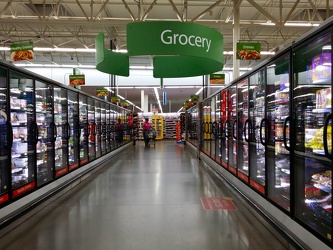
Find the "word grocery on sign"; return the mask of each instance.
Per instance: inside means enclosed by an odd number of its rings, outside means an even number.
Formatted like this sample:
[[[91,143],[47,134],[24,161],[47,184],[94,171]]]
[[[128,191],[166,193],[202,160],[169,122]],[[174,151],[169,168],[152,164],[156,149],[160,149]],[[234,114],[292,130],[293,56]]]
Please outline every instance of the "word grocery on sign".
[[[197,36],[192,35],[188,36],[184,34],[174,34],[173,35],[172,30],[164,30],[161,34],[161,41],[165,44],[170,45],[168,44],[172,44],[176,45],[178,43],[181,45],[185,45],[189,44],[191,46],[195,46],[201,48],[201,47],[206,49],[205,50],[207,53],[210,49],[211,44],[211,40],[203,37]]]

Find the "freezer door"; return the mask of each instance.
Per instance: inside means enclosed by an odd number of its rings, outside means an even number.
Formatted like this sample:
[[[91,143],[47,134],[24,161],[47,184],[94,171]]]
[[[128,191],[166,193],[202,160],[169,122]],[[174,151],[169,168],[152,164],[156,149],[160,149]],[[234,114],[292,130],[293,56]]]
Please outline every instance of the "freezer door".
[[[33,79],[21,74],[11,71],[9,80],[10,88],[10,121],[13,133],[11,145],[11,176],[12,198],[16,199],[35,189],[36,187],[36,148],[38,141],[38,127],[35,118],[34,83]]]
[[[13,137],[12,128],[10,121],[8,118],[8,110],[9,108],[7,100],[8,98],[7,93],[8,89],[7,80],[7,75],[8,71],[5,69],[0,67],[0,207],[4,205],[9,201],[10,173],[10,150]],[[15,136],[19,136],[17,133]]]
[[[95,111],[95,100],[91,98],[88,97],[88,139],[89,141],[88,148],[89,161],[96,159],[96,130]]]
[[[268,122],[266,118],[266,68],[260,70],[251,76],[250,75],[249,100],[249,141],[250,179],[250,185],[257,191],[264,195],[266,194],[266,160],[267,130]]]
[[[295,164],[296,188],[296,217],[301,220],[314,230],[323,236],[326,240],[332,240],[332,159],[331,155],[332,151],[332,100],[332,48],[331,32],[319,35],[296,49],[294,55],[294,75],[293,94],[294,118],[293,123],[295,124],[294,143]]]
[[[67,96],[68,94],[68,112],[69,134],[68,151],[69,155],[69,170],[71,171],[79,167],[79,145],[80,131],[79,116],[79,112],[78,95],[76,92],[72,91],[68,91]]]
[[[238,177],[244,182],[248,183],[249,169],[249,134],[251,127],[251,123],[249,119],[249,94],[248,77],[241,82],[237,83],[237,171]]]
[[[88,109],[87,96],[80,94],[79,95],[79,116],[80,128],[79,126],[80,132],[80,136],[79,141],[80,147],[79,149],[80,153],[79,158],[80,156],[80,166],[84,165],[84,164],[88,163],[88,138],[89,134],[88,117]]]
[[[286,211],[290,211],[291,202],[290,197],[291,192],[290,187],[290,176],[291,172],[290,165],[290,106],[290,76],[289,72],[290,68],[290,54],[288,52],[271,63],[267,67],[267,111],[268,132],[267,159],[268,196],[270,200]]]
[[[60,177],[69,172],[69,163],[68,161],[69,157],[68,151],[69,133],[70,131],[68,119],[68,113],[67,90],[60,87],[54,86],[54,112],[55,134],[55,172],[56,178]]]
[[[38,141],[36,146],[37,164],[37,186],[41,186],[51,181],[54,177],[54,173],[55,153],[54,148],[56,132],[56,126],[54,122],[53,115],[53,89],[52,85],[40,81],[36,81],[35,88],[35,104],[36,120],[38,132]]]

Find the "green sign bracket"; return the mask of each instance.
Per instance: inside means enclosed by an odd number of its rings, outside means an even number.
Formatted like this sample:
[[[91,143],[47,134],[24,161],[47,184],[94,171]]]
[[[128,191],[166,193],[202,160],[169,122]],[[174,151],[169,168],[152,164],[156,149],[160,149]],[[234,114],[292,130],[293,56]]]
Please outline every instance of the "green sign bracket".
[[[165,21],[156,21],[154,22],[132,22],[127,25],[127,47],[128,53],[124,54],[113,52],[104,48],[104,36],[101,32],[96,39],[96,57],[97,69],[103,72],[116,75],[129,76],[129,57],[148,55],[153,56],[153,76],[156,78],[169,78],[188,77],[206,75],[223,70],[223,37],[221,33],[206,26],[193,23]]]

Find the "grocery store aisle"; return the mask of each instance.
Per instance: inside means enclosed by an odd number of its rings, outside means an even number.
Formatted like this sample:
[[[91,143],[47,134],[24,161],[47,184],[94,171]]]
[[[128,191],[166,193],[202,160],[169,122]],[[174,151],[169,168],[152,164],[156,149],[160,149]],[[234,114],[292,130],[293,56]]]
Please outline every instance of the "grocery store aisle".
[[[236,249],[286,249],[283,245],[264,227],[232,192],[220,181],[210,174],[203,168],[199,168],[199,163],[183,146],[171,141],[158,141],[155,147],[145,148],[143,142],[139,142],[114,158],[111,165],[102,169],[82,183],[53,202],[44,206],[40,211],[0,239],[0,249],[5,250],[92,250],[174,250],[189,249],[193,250]]]

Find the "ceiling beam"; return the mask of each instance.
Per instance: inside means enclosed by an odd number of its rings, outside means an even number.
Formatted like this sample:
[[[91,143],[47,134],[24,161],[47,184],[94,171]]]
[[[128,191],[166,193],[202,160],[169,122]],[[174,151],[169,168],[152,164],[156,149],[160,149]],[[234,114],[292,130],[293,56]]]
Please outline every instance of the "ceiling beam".
[[[205,14],[213,9],[217,6],[222,2],[225,0],[220,0],[218,1],[212,5],[210,6],[195,17],[193,18],[192,18],[191,22],[196,22],[197,20],[202,18]]]
[[[318,12],[318,11],[315,5],[312,1],[313,0],[308,0],[308,1],[310,4],[314,12],[314,13],[318,18],[321,23],[323,20],[319,13]],[[311,21],[313,20],[308,20]]]
[[[247,0],[249,3],[259,11],[271,21],[276,25],[280,25],[280,22],[270,14],[262,7],[253,0]]]
[[[130,16],[132,20],[133,21],[137,20],[136,19],[134,15],[128,5],[126,1],[124,0],[122,0],[123,3],[126,9],[129,13]]]
[[[55,14],[56,9],[57,11],[59,7],[61,2],[62,2],[62,0],[58,0],[57,4],[55,5],[49,15],[46,19],[49,20],[50,18],[53,14],[54,12]]]
[[[286,23],[289,19],[296,8],[300,0],[296,0],[296,1],[293,6],[290,10],[286,17],[282,22],[282,25]]]
[[[95,16],[94,20],[98,20],[97,19],[100,14],[105,8],[109,1],[110,0],[106,0],[103,4],[100,9]]]
[[[184,20],[182,16],[179,12],[177,8],[172,0],[169,0],[169,2],[171,6],[175,12],[179,21],[183,22]]]
[[[151,11],[157,0],[154,0],[148,8],[147,10],[143,15],[141,19],[141,21],[145,21],[145,20],[149,13]]]
[[[76,2],[84,15],[85,16],[87,21],[89,20],[89,18],[87,14],[85,12],[82,6],[79,1],[80,0],[76,0]]]

